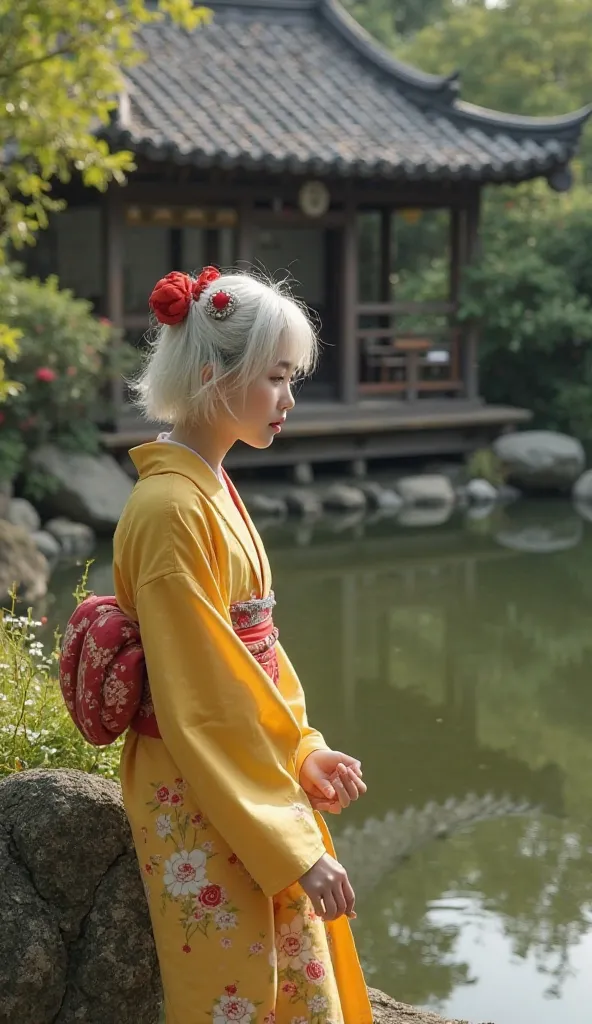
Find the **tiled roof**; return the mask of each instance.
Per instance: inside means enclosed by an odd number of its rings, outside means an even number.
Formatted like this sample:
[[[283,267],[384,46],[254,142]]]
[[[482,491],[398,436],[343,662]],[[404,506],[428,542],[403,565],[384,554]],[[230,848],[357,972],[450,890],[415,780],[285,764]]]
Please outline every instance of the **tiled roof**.
[[[357,177],[420,180],[438,179],[519,180],[541,175],[559,175],[572,156],[590,110],[552,119],[524,118],[487,111],[459,101],[456,76],[444,78],[424,74],[399,63],[375,45],[334,0],[212,0],[213,22],[190,35],[171,25],[143,28],[139,41],[149,58],[127,73],[128,89],[111,130],[114,141],[148,157],[200,166]]]

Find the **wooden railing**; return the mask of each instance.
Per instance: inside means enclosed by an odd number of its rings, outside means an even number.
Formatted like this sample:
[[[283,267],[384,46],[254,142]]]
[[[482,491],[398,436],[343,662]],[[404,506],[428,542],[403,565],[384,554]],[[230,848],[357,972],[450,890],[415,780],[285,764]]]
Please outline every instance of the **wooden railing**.
[[[384,326],[359,327],[356,332],[359,370],[358,392],[360,396],[394,394],[411,401],[428,394],[453,395],[465,389],[461,367],[461,330],[454,322],[455,304],[442,302],[425,305],[412,303],[398,304],[375,303],[358,306],[358,322],[370,319],[387,319],[391,322]],[[448,318],[452,322],[437,329],[410,331],[396,325],[402,316],[416,313]]]

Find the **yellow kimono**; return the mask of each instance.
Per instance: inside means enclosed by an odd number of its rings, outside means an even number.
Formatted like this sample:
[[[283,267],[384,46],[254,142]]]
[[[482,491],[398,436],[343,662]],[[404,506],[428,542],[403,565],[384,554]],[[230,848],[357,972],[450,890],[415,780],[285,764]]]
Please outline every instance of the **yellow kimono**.
[[[139,622],[160,740],[129,730],[122,757],[121,783],[149,904],[164,989],[166,1024],[370,1024],[373,1017],[347,919],[324,926],[297,881],[332,845],[322,817],[314,814],[297,778],[306,755],[326,745],[321,735],[307,724],[303,692],[294,670],[278,643],[279,679],[277,687],[231,628],[230,605],[270,594],[270,571],[262,543],[242,504],[236,503],[212,471],[193,451],[161,440],[134,449],[131,454],[140,477],[115,533],[114,552],[115,593],[122,611]]]

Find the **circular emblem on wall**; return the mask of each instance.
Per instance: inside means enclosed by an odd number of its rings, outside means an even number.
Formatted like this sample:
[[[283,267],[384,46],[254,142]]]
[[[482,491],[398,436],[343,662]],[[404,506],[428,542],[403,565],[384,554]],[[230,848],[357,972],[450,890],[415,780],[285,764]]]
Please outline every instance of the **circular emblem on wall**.
[[[303,184],[299,192],[299,202],[300,208],[305,215],[311,217],[319,217],[326,213],[330,204],[330,194],[328,188],[322,181],[312,180]]]

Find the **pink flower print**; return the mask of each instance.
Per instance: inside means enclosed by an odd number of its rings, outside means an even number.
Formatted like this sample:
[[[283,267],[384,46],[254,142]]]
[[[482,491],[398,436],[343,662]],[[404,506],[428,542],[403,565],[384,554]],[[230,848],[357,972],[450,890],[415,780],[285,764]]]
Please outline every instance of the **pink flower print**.
[[[155,797],[158,802],[162,804],[168,804],[170,801],[170,792],[167,786],[162,786],[156,790]]]
[[[220,944],[222,948],[227,949],[231,948],[232,946],[232,941],[229,937],[224,937],[220,939]]]
[[[263,1024],[276,1024],[276,1016],[275,1011],[270,1011],[270,1013],[265,1016]]]
[[[170,796],[170,804],[173,806],[182,806],[183,802],[183,796],[177,792],[173,792]]]
[[[191,951],[191,946],[187,944],[184,944],[182,948],[183,952],[188,953],[192,952]]]
[[[287,995],[291,997],[297,995],[298,990],[296,984],[293,982],[287,981],[282,986],[282,992]]]
[[[310,960],[305,967],[305,973],[308,980],[314,984],[321,985],[326,976],[326,972],[325,968],[321,962],[317,960]]]
[[[264,946],[261,942],[257,942],[252,944],[249,948],[249,955],[257,955],[261,954],[264,950]]]
[[[197,898],[200,904],[205,908],[209,910],[217,908],[227,901],[227,897],[223,888],[217,884],[211,883],[200,890]]]

